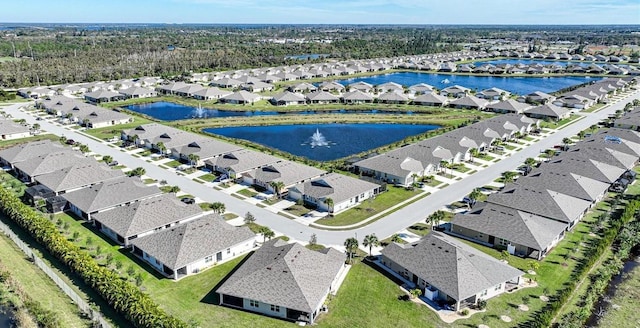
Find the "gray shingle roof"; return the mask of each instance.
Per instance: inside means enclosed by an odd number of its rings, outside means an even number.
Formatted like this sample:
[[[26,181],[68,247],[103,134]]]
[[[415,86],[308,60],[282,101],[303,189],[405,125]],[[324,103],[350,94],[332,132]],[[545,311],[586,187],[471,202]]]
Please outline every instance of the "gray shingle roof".
[[[0,134],[2,135],[6,135],[19,134],[26,133],[30,131],[30,127],[25,125],[18,124],[12,121],[13,120],[0,119]]]
[[[567,228],[566,224],[504,206],[493,204],[486,204],[481,210],[472,212],[467,214],[456,214],[451,223],[451,224],[500,238],[538,250],[544,250],[557,237]]]
[[[342,98],[346,101],[371,101],[374,99],[373,98],[370,94],[362,92],[363,91],[357,90],[353,90],[355,91],[348,92],[344,94],[343,94]]]
[[[132,244],[154,257],[170,268],[176,270],[225,249],[256,237],[248,227],[236,227],[226,223],[218,214],[210,214],[201,218],[163,230],[157,233],[134,240]]]
[[[37,182],[46,186],[50,189],[56,192],[64,191],[94,184],[124,176],[121,170],[114,170],[104,164],[94,162],[92,163],[83,163],[49,173],[41,175],[35,178]]]
[[[447,104],[449,100],[448,99],[447,97],[432,93],[429,93],[418,96],[412,102],[417,103],[439,104]]]
[[[146,232],[193,217],[196,217],[202,213],[200,206],[196,204],[186,204],[180,201],[173,193],[169,193],[135,202],[130,204],[94,214],[93,218],[109,228],[121,236],[125,238]]]
[[[625,153],[610,148],[606,148],[601,145],[585,143],[580,143],[572,147],[566,152],[565,152],[560,156],[573,157],[580,157],[597,161],[625,169],[629,169],[633,167],[638,159],[638,156]]]
[[[488,103],[489,102],[483,99],[470,95],[468,96],[456,99],[450,102],[449,105],[460,106],[479,108],[484,108]]]
[[[186,145],[173,149],[178,153],[182,155],[187,156],[190,154],[197,154],[200,158],[200,160],[204,160],[230,152],[241,149],[241,147],[228,143],[211,138],[198,138],[198,139]]]
[[[344,254],[331,248],[322,252],[310,250],[297,243],[287,244],[279,239],[267,242],[253,254],[217,289],[216,293],[255,300],[264,303],[282,306],[287,308],[309,313],[314,311],[322,299],[328,292],[332,283],[344,264],[345,258]]]
[[[557,106],[549,103],[547,104],[541,105],[524,110],[526,114],[530,114],[555,118],[559,118],[567,114],[570,110],[566,108]]]
[[[562,156],[562,155],[547,163],[543,163],[542,166],[545,170],[551,170],[557,172],[569,172],[584,176],[600,181],[611,183],[615,182],[625,171],[625,169],[580,156]]]
[[[285,160],[261,167],[249,173],[255,180],[266,183],[270,183],[276,181],[282,181],[286,187],[299,182],[317,177],[326,172],[317,168]]]
[[[13,164],[37,157],[56,152],[66,149],[60,143],[49,140],[43,140],[23,144],[8,148],[0,151],[0,158],[4,159],[4,160]]]
[[[455,239],[437,232],[432,232],[414,244],[401,245],[393,243],[382,250],[381,254],[426,281],[431,285],[457,300],[464,300],[485,290],[523,275],[524,273],[485,254]]]
[[[16,163],[15,167],[32,177],[48,173],[75,165],[86,163],[95,163],[95,159],[86,157],[80,153],[67,148],[57,152],[50,153],[33,158],[26,161]]]
[[[281,160],[280,158],[259,152],[246,149],[240,149],[206,161],[205,163],[212,166],[216,166],[223,169],[230,168],[237,173],[241,173],[258,167],[275,163]]]
[[[513,99],[508,99],[496,103],[487,105],[486,108],[496,111],[503,111],[515,113],[521,113],[527,109],[531,108],[531,105],[524,103],[519,102]]]
[[[330,173],[317,179],[298,184],[293,187],[303,194],[320,200],[330,198],[337,204],[371,190],[379,187],[379,185],[355,178],[335,173]]]
[[[64,194],[65,199],[85,213],[91,213],[138,200],[159,195],[162,193],[156,186],[147,186],[137,177],[124,177],[118,179],[112,180],[83,189]]]
[[[546,169],[546,166],[542,166],[540,169],[536,169],[527,176],[523,176],[518,179],[517,184],[529,187],[529,188],[539,190],[547,189],[555,191],[574,197],[586,200],[593,201],[605,192],[610,184],[574,173],[568,172],[558,172]]]
[[[513,208],[559,221],[569,223],[574,221],[591,206],[591,202],[547,189],[539,190],[516,184],[507,184],[501,192],[489,196],[486,202]]]

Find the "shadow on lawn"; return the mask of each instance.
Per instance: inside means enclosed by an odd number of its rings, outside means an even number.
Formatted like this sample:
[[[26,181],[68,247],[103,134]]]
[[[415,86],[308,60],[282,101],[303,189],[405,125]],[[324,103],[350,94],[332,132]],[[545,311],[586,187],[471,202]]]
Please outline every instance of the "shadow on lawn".
[[[236,267],[231,270],[224,278],[220,280],[220,282],[213,287],[210,292],[205,295],[200,301],[202,303],[214,305],[219,305],[220,301],[219,295],[216,291],[223,284],[252,256],[254,252],[250,252],[249,254],[242,259],[242,261],[237,264]]]

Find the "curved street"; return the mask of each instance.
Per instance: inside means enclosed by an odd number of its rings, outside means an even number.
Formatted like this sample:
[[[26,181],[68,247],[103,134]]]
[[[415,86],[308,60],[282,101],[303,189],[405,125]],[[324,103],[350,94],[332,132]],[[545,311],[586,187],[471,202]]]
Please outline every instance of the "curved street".
[[[344,239],[356,236],[361,243],[365,235],[375,233],[381,240],[417,222],[422,221],[431,213],[446,205],[460,200],[475,188],[491,183],[505,171],[514,169],[524,162],[525,158],[538,156],[541,151],[562,143],[563,138],[572,136],[606,118],[617,110],[623,109],[625,104],[640,97],[639,90],[634,90],[630,94],[594,113],[579,113],[583,117],[549,136],[474,174],[445,188],[440,190],[364,227],[346,231],[330,231],[317,229],[276,214],[225,193],[199,183],[124,152],[79,131],[54,124],[46,120],[38,121],[29,113],[18,109],[28,103],[21,103],[2,108],[5,112],[12,115],[14,119],[24,119],[30,124],[39,123],[42,129],[53,134],[66,137],[87,145],[95,153],[112,156],[120,164],[130,168],[143,167],[146,171],[145,175],[158,180],[166,180],[169,185],[178,185],[182,191],[195,196],[206,202],[223,202],[228,210],[242,216],[249,211],[257,218],[257,223],[268,226],[275,231],[305,243],[309,240],[311,235],[315,233],[319,244],[342,247]]]

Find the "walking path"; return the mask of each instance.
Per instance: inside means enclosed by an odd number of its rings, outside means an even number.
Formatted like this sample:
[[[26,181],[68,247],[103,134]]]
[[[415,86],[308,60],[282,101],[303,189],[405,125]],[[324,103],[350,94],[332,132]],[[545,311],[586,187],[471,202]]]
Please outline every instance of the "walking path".
[[[357,235],[360,241],[367,235],[374,233],[381,239],[424,219],[429,214],[447,205],[460,200],[475,188],[490,184],[504,171],[513,170],[520,165],[529,157],[536,158],[542,151],[562,142],[563,138],[572,136],[606,118],[617,110],[622,110],[625,104],[639,97],[639,92],[635,90],[593,113],[584,113],[583,118],[546,137],[522,146],[522,150],[514,152],[510,156],[492,164],[482,170],[482,174],[472,174],[462,180],[453,181],[444,189],[438,190],[426,197],[404,207],[368,225],[349,231],[329,231],[312,227],[302,222],[275,214],[272,210],[255,206],[242,199],[234,197],[225,192],[211,188],[211,183],[199,183],[179,174],[175,171],[162,168],[154,161],[147,162],[144,158],[135,157],[77,130],[55,124],[46,120],[36,121],[33,115],[18,109],[28,104],[22,103],[2,108],[6,113],[10,114],[16,119],[25,119],[29,124],[40,123],[42,130],[58,135],[62,135],[87,145],[96,153],[111,156],[121,164],[130,168],[143,167],[146,171],[146,175],[159,181],[166,180],[169,185],[179,186],[181,190],[206,202],[223,202],[228,210],[241,216],[250,211],[257,219],[257,223],[268,226],[275,231],[306,243],[312,234],[317,235],[318,243],[341,247],[345,239]],[[484,165],[490,164],[477,160]],[[443,178],[437,175],[436,179]]]

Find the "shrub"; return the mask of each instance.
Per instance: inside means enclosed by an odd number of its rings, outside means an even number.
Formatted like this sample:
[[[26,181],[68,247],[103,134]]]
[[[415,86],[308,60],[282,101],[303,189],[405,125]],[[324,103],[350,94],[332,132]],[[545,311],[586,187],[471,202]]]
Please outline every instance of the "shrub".
[[[465,316],[469,315],[470,311],[469,313],[469,309],[465,309],[467,308],[463,309],[461,312],[461,315]]]

